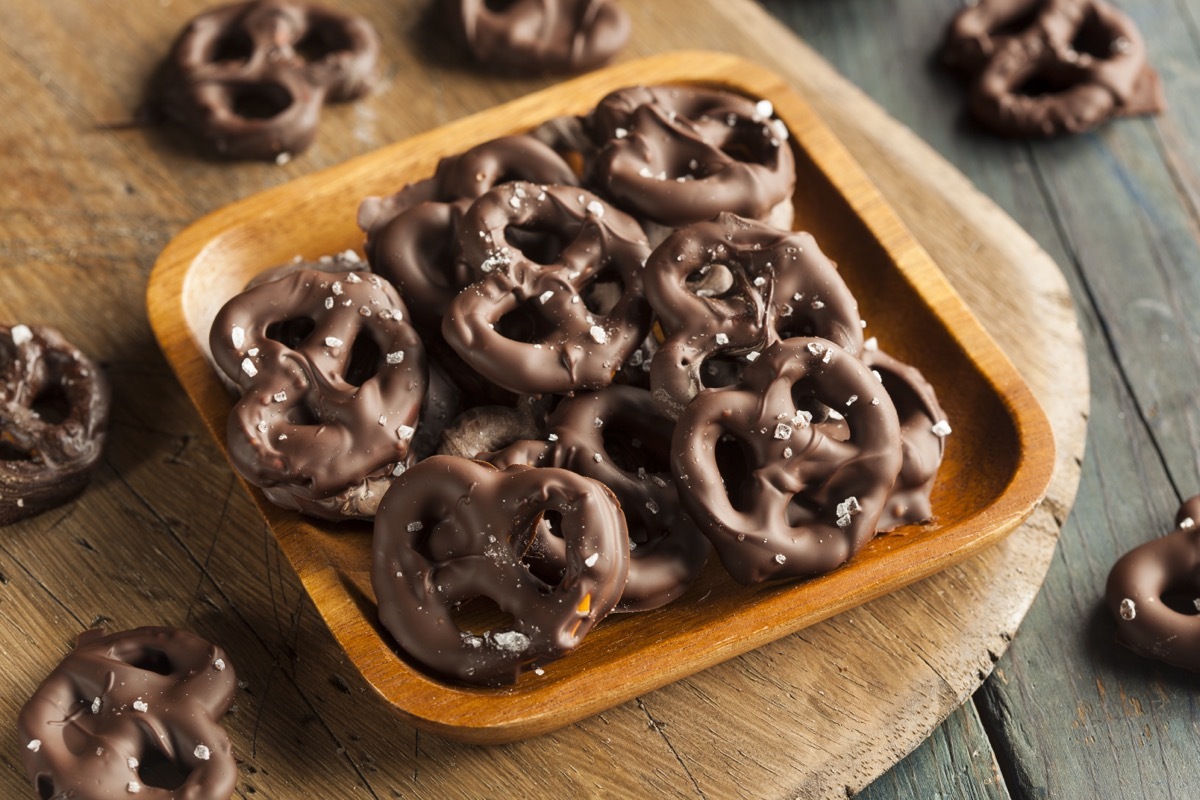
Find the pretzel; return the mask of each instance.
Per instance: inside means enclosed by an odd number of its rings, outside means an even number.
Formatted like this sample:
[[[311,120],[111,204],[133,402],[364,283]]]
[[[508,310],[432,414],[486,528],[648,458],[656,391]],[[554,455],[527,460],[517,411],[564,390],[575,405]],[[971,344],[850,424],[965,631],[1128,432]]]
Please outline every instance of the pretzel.
[[[390,489],[376,516],[372,576],[381,622],[406,654],[440,677],[477,685],[513,684],[522,671],[556,660],[571,651],[618,601],[628,573],[628,535],[618,502],[602,484],[564,470],[514,467],[501,471],[486,463],[449,456],[433,456],[412,468]],[[538,526],[549,523],[548,514],[554,514],[568,553],[566,573],[555,583],[537,578],[522,560]],[[512,621],[497,624],[490,620],[460,627],[454,610],[477,597],[492,600]]]
[[[488,0],[442,0],[450,28],[461,44],[478,61],[486,67],[522,73],[557,72],[579,72],[594,69],[610,61],[624,45],[630,34],[630,20],[625,11],[613,0],[519,0],[498,4]]]
[[[706,373],[714,358],[728,360],[761,351],[774,342],[794,336],[816,336],[828,339],[855,355],[862,348],[862,324],[856,300],[810,234],[778,230],[766,224],[724,213],[712,221],[695,224],[676,231],[654,251],[643,274],[646,296],[655,311],[663,340],[651,363],[650,379],[656,402],[670,416],[676,418],[702,388],[736,381],[736,371],[715,382]]]
[[[230,158],[281,160],[306,149],[314,139],[322,103],[356,99],[366,93],[373,84],[379,41],[371,25],[362,18],[323,7],[287,0],[255,0],[221,7],[197,16],[180,35],[160,72],[157,100],[165,116],[192,131],[218,155]]]
[[[946,439],[951,430],[946,413],[940,405],[933,387],[916,368],[904,363],[884,352],[872,340],[861,353],[863,362],[877,374],[884,389],[895,405],[901,428],[903,463],[895,483],[890,491],[877,527],[880,532],[887,532],[903,525],[926,522],[932,518],[930,495],[944,454]]]
[[[230,415],[228,438],[229,458],[240,474],[278,505],[327,519],[371,516],[395,473],[409,465],[411,443],[427,385],[426,353],[414,329],[406,322],[408,311],[394,288],[377,276],[348,272],[341,276],[315,271],[300,271],[270,283],[262,284],[231,299],[216,316],[209,336],[215,363],[244,393]]]
[[[628,580],[615,611],[642,611],[660,607],[682,595],[696,578],[708,558],[709,544],[682,510],[670,470],[671,421],[660,414],[647,390],[615,385],[594,393],[579,394],[562,401],[548,420],[549,440],[516,442],[487,459],[502,469],[515,464],[562,467],[603,483],[615,494],[625,515],[631,546]],[[555,536],[540,536],[536,563],[549,575],[559,575],[568,568],[566,543]]]
[[[190,633],[169,628],[145,627],[109,635],[97,629],[81,633],[75,649],[56,667],[22,709],[18,722],[22,758],[39,797],[96,800],[137,795],[153,798],[230,798],[239,776],[229,740],[219,721],[235,701],[236,673],[221,649]]]
[[[100,461],[105,440],[110,404],[109,382],[100,368],[52,328],[16,325],[9,327],[0,326],[0,527],[63,504],[83,490]]]
[[[900,428],[894,406],[879,382],[857,358],[830,341],[816,338],[793,338],[773,345],[746,369],[738,386],[700,392],[679,418],[672,443],[672,466],[684,507],[710,540],[730,575],[741,584],[752,584],[771,579],[804,577],[827,572],[841,565],[873,537],[887,496],[901,468]],[[824,434],[815,426],[812,408],[818,404],[843,416],[848,433],[844,441]]]
[[[1176,515],[1174,531],[1137,547],[1117,561],[1109,575],[1106,588],[1106,603],[1117,624],[1117,641],[1139,654],[1194,671],[1200,671],[1200,552],[1200,495],[1185,502]]]
[[[971,111],[979,121],[996,132],[1010,136],[1045,136],[1086,132],[1112,116],[1159,112],[1165,104],[1157,74],[1147,66],[1144,42],[1133,21],[1103,0],[988,0],[960,13],[950,26],[944,52],[946,59],[977,75],[970,97]]]
[[[792,194],[795,183],[795,168],[786,128],[776,117],[769,101],[757,101],[726,92],[690,87],[632,87],[613,92],[602,100],[587,122],[600,149],[589,169],[589,178],[600,194],[641,220],[660,226],[677,227],[711,219],[723,211],[766,221],[778,228],[790,228],[793,219]],[[664,237],[651,235],[652,243]]]
[[[458,241],[463,217],[472,202],[498,184],[518,180],[574,186],[579,181],[570,167],[553,149],[528,135],[500,137],[483,143],[460,154],[441,159],[433,178],[413,183],[388,198],[368,197],[360,205],[357,222],[367,235],[366,251],[375,271],[395,284],[409,303],[414,313],[414,322],[422,332],[438,330],[446,308],[455,295],[473,280],[472,272],[461,262],[461,251]]]
[[[466,216],[461,238],[463,257],[479,278],[452,301],[442,322],[443,337],[471,368],[494,383],[518,394],[564,393],[601,388],[611,382],[614,373],[648,333],[651,312],[642,297],[641,269],[650,251],[644,235],[634,219],[582,189],[515,182],[499,185],[474,202]]]

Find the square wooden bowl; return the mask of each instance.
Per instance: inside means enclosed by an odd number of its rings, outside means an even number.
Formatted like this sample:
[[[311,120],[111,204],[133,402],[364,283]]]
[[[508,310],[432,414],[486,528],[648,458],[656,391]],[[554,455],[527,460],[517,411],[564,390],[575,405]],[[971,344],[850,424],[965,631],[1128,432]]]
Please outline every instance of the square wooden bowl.
[[[587,113],[609,91],[637,83],[711,86],[769,100],[790,130],[797,165],[796,228],[810,231],[839,266],[882,348],[921,369],[936,389],[953,428],[933,495],[934,521],[877,537],[845,567],[815,580],[746,588],[728,578],[714,559],[690,593],[665,608],[639,614],[610,616],[569,656],[503,690],[463,688],[431,679],[402,659],[378,624],[370,578],[371,528],[364,523],[323,524],[273,506],[254,487],[246,487],[333,634],[368,682],[412,725],[478,744],[507,742],[547,732],[645,693],[930,575],[980,550],[1016,528],[1032,511],[1047,488],[1055,455],[1050,425],[1030,390],[866,176],[808,105],[776,75],[752,63],[726,54],[684,52],[630,62],[580,77],[237,202],[198,221],[169,244],[155,266],[148,288],[148,312],[161,348],[221,448],[225,448],[225,429],[232,401],[208,360],[208,332],[215,313],[257,272],[300,256],[308,259],[361,247],[363,237],[355,223],[357,206],[364,196],[389,194],[405,184],[432,174],[439,159],[497,136],[525,131],[555,115]]]

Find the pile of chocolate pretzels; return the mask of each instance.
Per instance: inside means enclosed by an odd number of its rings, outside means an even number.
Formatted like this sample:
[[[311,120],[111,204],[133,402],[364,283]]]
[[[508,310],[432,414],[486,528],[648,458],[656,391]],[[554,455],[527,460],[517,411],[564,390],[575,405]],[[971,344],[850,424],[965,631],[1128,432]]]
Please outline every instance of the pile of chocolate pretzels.
[[[729,574],[741,584],[815,576],[839,567],[880,531],[931,519],[929,496],[950,427],[927,381],[866,339],[856,300],[811,235],[791,231],[795,169],[786,129],[769,102],[695,87],[634,87],[613,92],[585,117],[552,120],[528,134],[501,137],[440,161],[434,176],[361,203],[367,262],[350,253],[271,270],[226,304],[212,324],[210,343],[215,363],[241,393],[228,426],[229,454],[237,470],[277,504],[325,519],[375,518],[373,580],[381,621],[409,657],[440,678],[482,685],[503,685],[568,653],[608,612],[655,609],[684,595],[713,549]],[[490,601],[495,622],[470,617],[480,598]]]

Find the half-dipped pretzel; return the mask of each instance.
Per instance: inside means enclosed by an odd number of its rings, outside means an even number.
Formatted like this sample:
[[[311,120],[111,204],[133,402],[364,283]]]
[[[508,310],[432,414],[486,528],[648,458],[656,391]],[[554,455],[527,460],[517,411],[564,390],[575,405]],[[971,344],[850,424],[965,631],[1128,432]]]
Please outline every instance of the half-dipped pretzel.
[[[190,633],[170,628],[147,627],[108,635],[96,629],[82,633],[74,650],[56,667],[22,709],[18,722],[22,758],[39,797],[102,800],[119,797],[182,798],[230,798],[239,775],[229,740],[219,721],[235,700],[236,676],[223,650]]]
[[[218,155],[234,158],[273,159],[305,150],[313,141],[323,102],[354,99],[366,93],[373,82],[379,43],[373,28],[364,19],[335,10],[288,0],[254,0],[213,9],[196,17],[180,35],[161,71],[158,101],[164,113],[208,143]]]
[[[631,542],[629,576],[616,611],[641,611],[660,607],[680,596],[693,583],[707,559],[709,544],[682,510],[670,468],[672,422],[658,411],[648,391],[629,386],[614,385],[593,393],[581,393],[562,401],[549,418],[547,440],[516,442],[487,459],[502,469],[515,464],[561,467],[601,482],[615,494],[624,512]],[[551,574],[560,574],[568,568],[566,541],[549,535],[542,537],[536,551],[539,563],[548,565]]]
[[[498,184],[519,180],[542,184],[575,185],[579,181],[570,167],[553,149],[529,135],[500,137],[483,143],[460,154],[441,159],[434,177],[414,183],[389,197],[368,197],[360,204],[357,222],[367,235],[366,252],[375,271],[394,283],[409,303],[417,326],[421,331],[437,331],[446,308],[457,293],[474,280],[474,273],[462,263],[459,236],[463,217],[472,202]]]
[[[52,328],[17,325],[0,328],[0,525],[5,525],[60,505],[83,490],[100,460],[106,436],[110,402],[110,387],[102,370]]]
[[[766,221],[778,228],[790,228],[793,219],[792,194],[796,178],[793,154],[787,142],[787,131],[768,101],[759,102],[727,92],[691,87],[633,87],[615,91],[601,101],[587,122],[600,149],[588,173],[598,192],[639,219],[663,226],[676,227],[711,219],[722,211]],[[652,242],[660,241],[663,236],[651,236]]]
[[[406,466],[427,383],[425,351],[414,329],[407,323],[407,309],[393,287],[375,275],[350,272],[340,275],[302,270],[274,282],[262,284],[231,299],[216,316],[210,335],[211,351],[218,366],[244,393],[231,414],[228,429],[229,455],[236,469],[276,504],[328,519],[372,516],[395,471]]]
[[[513,392],[527,394],[558,393],[597,389],[609,384],[623,361],[642,342],[650,326],[650,309],[642,297],[641,271],[650,251],[644,233],[632,218],[580,188],[511,182],[492,189],[472,204],[462,229],[462,255],[479,279],[453,299],[443,320],[442,333],[449,344],[477,373]]]
[[[853,354],[860,352],[863,338],[857,303],[838,273],[835,265],[823,254],[810,234],[780,230],[765,224],[724,213],[712,221],[694,224],[676,231],[654,251],[643,274],[646,296],[655,312],[664,339],[651,364],[651,385],[657,402],[669,416],[676,417],[701,389],[722,384],[706,379],[705,368],[714,357],[729,358],[764,349],[773,342],[795,336],[814,336],[829,339]]]
[[[1088,131],[1114,115],[1160,111],[1163,104],[1158,77],[1147,65],[1144,41],[1131,19],[1103,0],[1047,0],[1024,12],[1033,15],[1031,26],[1021,33],[990,39],[991,55],[971,90],[970,107],[976,119],[993,130],[1008,136],[1047,136]]]
[[[775,344],[746,369],[738,386],[701,392],[678,419],[672,447],[672,467],[685,509],[710,539],[728,572],[742,584],[825,573],[841,565],[874,536],[887,495],[902,466],[900,427],[893,404],[879,382],[862,362],[830,341],[814,338],[794,338]],[[824,435],[812,421],[814,405],[838,411],[849,430],[845,441]]]
[[[611,60],[627,41],[631,27],[628,15],[614,0],[512,0],[498,4],[491,0],[442,0],[453,33],[477,61],[490,68],[523,73],[586,71],[598,67]]]
[[[1200,526],[1200,495],[1185,501],[1175,517],[1176,530],[1139,546],[1120,558],[1111,570],[1106,587],[1106,603],[1117,624],[1117,641],[1142,655],[1200,672]]]
[[[878,375],[884,389],[895,405],[901,427],[903,465],[886,502],[877,527],[880,532],[890,531],[899,526],[929,521],[932,517],[930,495],[945,451],[945,440],[951,430],[946,414],[940,405],[933,387],[916,368],[904,363],[884,352],[871,340],[861,354],[863,362]]]
[[[391,487],[376,516],[372,576],[381,621],[407,655],[438,676],[472,684],[497,685],[514,683],[522,671],[567,655],[616,604],[627,577],[629,542],[619,504],[603,485],[565,470],[517,466],[501,471],[489,464],[451,456],[432,456],[409,470]],[[536,577],[522,559],[539,526],[550,521],[552,516],[568,550],[566,572],[556,584]],[[478,598],[488,598],[512,619],[506,623],[481,622],[461,628],[454,615],[460,606]]]

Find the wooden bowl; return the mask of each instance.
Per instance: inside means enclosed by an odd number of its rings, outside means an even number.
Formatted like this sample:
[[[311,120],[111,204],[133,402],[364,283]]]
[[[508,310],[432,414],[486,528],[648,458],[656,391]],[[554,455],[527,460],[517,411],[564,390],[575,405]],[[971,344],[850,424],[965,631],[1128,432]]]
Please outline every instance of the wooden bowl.
[[[367,680],[409,723],[459,740],[496,744],[546,733],[745,652],[948,567],[1013,531],[1033,510],[1047,488],[1054,459],[1053,432],[1034,395],[856,163],[807,104],[776,75],[748,61],[718,53],[674,53],[619,65],[569,81],[237,202],[194,223],[167,246],[155,266],[148,288],[148,314],[164,353],[222,450],[232,401],[207,358],[208,331],[217,310],[257,272],[300,256],[309,259],[362,246],[355,218],[360,198],[391,193],[404,184],[431,174],[440,158],[497,136],[524,131],[555,115],[585,113],[610,91],[639,82],[713,86],[769,100],[789,128],[797,164],[796,227],[811,232],[837,263],[883,349],[920,368],[935,387],[953,428],[933,497],[934,521],[877,537],[845,567],[811,581],[742,588],[726,576],[714,559],[690,593],[665,608],[639,614],[609,616],[574,653],[505,689],[462,688],[429,678],[400,656],[378,624],[370,578],[371,528],[363,523],[323,524],[271,505],[254,487],[246,487],[339,644]]]

